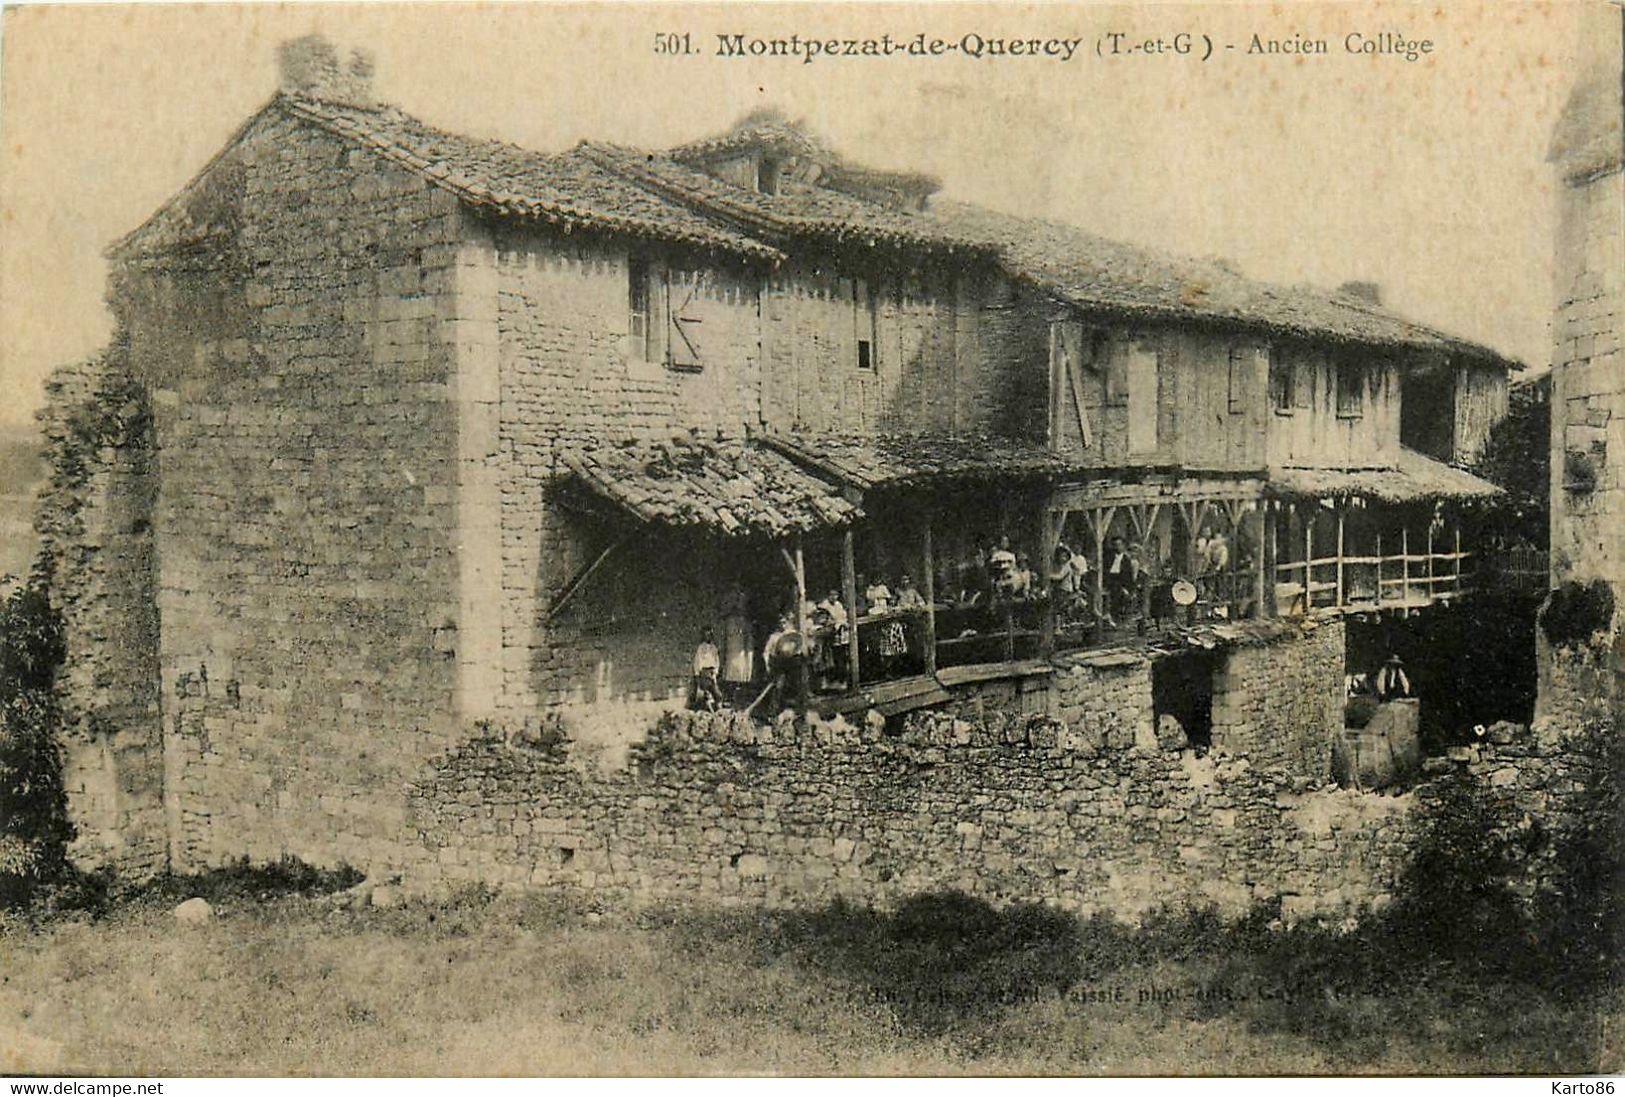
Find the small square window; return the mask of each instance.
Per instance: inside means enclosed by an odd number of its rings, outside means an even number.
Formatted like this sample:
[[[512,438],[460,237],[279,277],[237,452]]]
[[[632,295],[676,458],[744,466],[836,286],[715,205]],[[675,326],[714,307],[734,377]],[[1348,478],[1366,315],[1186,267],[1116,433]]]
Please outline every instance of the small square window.
[[[865,371],[874,371],[877,366],[875,351],[877,345],[878,323],[878,299],[873,287],[866,279],[854,279],[851,283],[853,310],[853,321],[857,369]]]
[[[759,164],[757,174],[758,191],[766,195],[774,195],[778,193],[779,183],[782,167],[778,160],[770,158],[763,158]]]
[[[634,256],[629,259],[628,270],[629,332],[635,347],[641,351],[649,333],[650,307],[649,280],[649,265],[647,259],[641,256]]]

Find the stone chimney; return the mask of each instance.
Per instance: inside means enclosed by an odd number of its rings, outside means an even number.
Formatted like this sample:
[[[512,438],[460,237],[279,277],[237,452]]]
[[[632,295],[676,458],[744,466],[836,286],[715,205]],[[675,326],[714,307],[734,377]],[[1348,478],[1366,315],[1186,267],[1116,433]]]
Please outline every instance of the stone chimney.
[[[352,51],[348,64],[342,64],[332,43],[323,35],[313,34],[283,42],[278,48],[279,90],[286,94],[365,107],[374,106],[371,84],[374,64],[371,54],[359,49]]]
[[[1371,281],[1348,281],[1338,287],[1338,294],[1345,297],[1373,306],[1380,307],[1382,302],[1379,284]]]

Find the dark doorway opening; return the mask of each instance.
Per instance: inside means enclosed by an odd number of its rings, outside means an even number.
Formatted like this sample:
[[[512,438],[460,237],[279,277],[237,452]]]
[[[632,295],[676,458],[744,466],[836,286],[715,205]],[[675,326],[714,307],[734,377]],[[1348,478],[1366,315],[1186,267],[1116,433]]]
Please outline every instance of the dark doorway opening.
[[[1540,594],[1501,589],[1481,591],[1455,605],[1429,607],[1406,616],[1394,613],[1362,615],[1347,617],[1346,674],[1367,674],[1371,679],[1389,656],[1398,655],[1420,705],[1422,749],[1430,754],[1475,740],[1471,728],[1504,720],[1526,723],[1532,719],[1536,691],[1535,620]]]
[[[1447,462],[1453,459],[1453,439],[1455,408],[1454,373],[1445,367],[1407,374],[1404,384],[1404,397],[1400,405],[1400,434],[1402,444],[1417,451]]]
[[[1187,744],[1204,750],[1211,746],[1214,679],[1221,660],[1217,651],[1189,650],[1157,658],[1152,665],[1153,714],[1160,727],[1163,715],[1173,716],[1185,730]]]

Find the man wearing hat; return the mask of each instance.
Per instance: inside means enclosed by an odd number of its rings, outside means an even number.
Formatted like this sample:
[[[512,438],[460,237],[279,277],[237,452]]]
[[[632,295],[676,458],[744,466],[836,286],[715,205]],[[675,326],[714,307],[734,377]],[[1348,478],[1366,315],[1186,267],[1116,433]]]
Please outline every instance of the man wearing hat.
[[[1405,672],[1402,661],[1397,654],[1391,654],[1377,674],[1376,689],[1379,699],[1384,702],[1399,698],[1411,697],[1411,685]]]

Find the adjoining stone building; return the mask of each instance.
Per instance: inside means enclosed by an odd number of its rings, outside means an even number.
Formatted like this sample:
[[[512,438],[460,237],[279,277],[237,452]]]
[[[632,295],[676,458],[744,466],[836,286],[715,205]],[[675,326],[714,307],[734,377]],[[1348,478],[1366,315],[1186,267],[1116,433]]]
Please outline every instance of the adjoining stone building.
[[[188,868],[247,854],[394,869],[422,863],[452,809],[424,791],[471,742],[564,716],[578,744],[648,726],[684,692],[701,629],[743,636],[748,665],[786,607],[804,635],[808,602],[830,597],[860,618],[791,695],[820,719],[936,708],[1052,714],[1099,748],[1154,751],[1166,716],[1227,757],[1253,757],[1300,783],[1326,780],[1342,699],[1344,615],[1412,611],[1469,593],[1473,503],[1495,490],[1460,469],[1504,407],[1507,361],[1492,351],[1389,314],[1370,285],[1329,293],[1259,284],[1219,265],[1158,257],[1063,226],[932,200],[934,180],[854,165],[796,127],[761,117],[718,137],[655,153],[594,143],[552,155],[442,132],[370,98],[370,65],[309,38],[283,47],[283,86],[186,188],[109,251],[117,339],[104,356],[57,379],[53,435],[86,459],[43,518],[69,635],[70,791],[83,860]],[[1033,597],[980,602],[952,596],[1005,543],[1038,573]],[[1108,570],[1119,537],[1147,577],[1111,629]],[[1066,612],[1047,565],[1061,543],[1090,563]],[[911,571],[923,604],[898,608],[866,593]],[[1109,713],[1085,687],[1111,680]],[[1433,414],[1406,413],[1412,387]]]
[[[1603,5],[1586,22],[1586,45],[1595,55],[1568,100],[1552,140],[1549,158],[1560,178],[1558,235],[1555,244],[1556,303],[1551,385],[1551,585],[1554,592],[1547,616],[1574,617],[1578,631],[1598,630],[1590,641],[1573,635],[1556,651],[1543,632],[1540,638],[1541,689],[1538,713],[1571,723],[1585,715],[1625,716],[1625,631],[1620,624],[1625,605],[1625,93],[1625,9]],[[1587,598],[1586,589],[1601,582],[1612,595],[1612,616],[1597,616],[1606,599]]]

